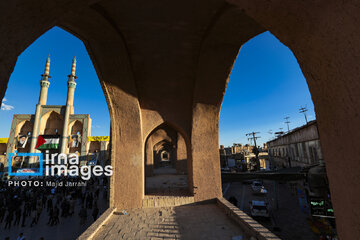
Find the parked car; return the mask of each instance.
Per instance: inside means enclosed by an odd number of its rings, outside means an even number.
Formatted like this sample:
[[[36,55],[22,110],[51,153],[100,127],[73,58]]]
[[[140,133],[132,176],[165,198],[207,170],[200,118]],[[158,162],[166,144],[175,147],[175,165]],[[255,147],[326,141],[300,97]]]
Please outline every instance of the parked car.
[[[267,194],[267,191],[263,185],[260,181],[253,181],[253,183],[251,185],[252,189],[254,193],[263,194]]]
[[[251,216],[256,217],[264,217],[268,218],[270,216],[269,213],[268,204],[264,201],[259,201],[253,200],[249,202],[250,204],[250,212]]]

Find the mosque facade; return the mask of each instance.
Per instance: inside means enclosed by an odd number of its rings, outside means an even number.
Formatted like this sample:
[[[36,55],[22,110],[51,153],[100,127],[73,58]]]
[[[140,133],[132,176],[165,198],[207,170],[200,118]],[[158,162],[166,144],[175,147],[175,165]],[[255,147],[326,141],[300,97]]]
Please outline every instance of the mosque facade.
[[[72,64],[71,73],[68,77],[67,86],[67,97],[65,105],[47,105],[47,100],[48,90],[50,86],[50,55],[46,61],[44,74],[41,75],[39,100],[34,114],[14,114],[10,130],[9,138],[0,139],[0,166],[7,167],[9,162],[8,153],[16,153],[11,166],[20,167],[37,167],[39,164],[39,159],[30,157],[15,157],[19,153],[28,153],[69,154],[73,153],[78,155],[80,160],[80,165],[91,164],[100,164],[104,165],[109,158],[109,136],[91,136],[91,119],[89,114],[74,114],[74,95],[77,84],[75,72],[76,70],[76,58],[74,57]]]

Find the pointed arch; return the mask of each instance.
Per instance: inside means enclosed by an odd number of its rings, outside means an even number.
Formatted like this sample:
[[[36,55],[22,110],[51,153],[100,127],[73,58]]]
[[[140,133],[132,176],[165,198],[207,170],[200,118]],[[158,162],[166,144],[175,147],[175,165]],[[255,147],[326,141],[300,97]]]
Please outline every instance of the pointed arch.
[[[83,127],[83,123],[81,121],[77,120],[74,121],[69,124],[68,132],[71,134],[69,135],[71,135],[79,133],[82,134]]]
[[[164,187],[166,187],[168,191],[177,191],[179,188],[172,186],[160,186],[155,184],[156,180],[161,178],[168,179],[166,178],[176,179],[178,185],[185,189],[185,187],[187,192],[191,192],[189,186],[193,186],[190,183],[191,178],[188,178],[192,171],[189,167],[187,153],[189,152],[184,138],[181,133],[180,133],[167,123],[164,122],[152,130],[146,138],[144,150],[145,152],[144,156],[145,174],[145,193],[154,194],[162,192]],[[186,182],[177,180],[177,175],[181,179],[186,178]],[[168,174],[176,174],[172,177]],[[168,190],[172,188],[174,190]]]
[[[56,111],[49,111],[42,116],[40,120],[40,125],[39,134],[42,135],[47,135],[62,134],[63,130],[63,116],[59,113]]]

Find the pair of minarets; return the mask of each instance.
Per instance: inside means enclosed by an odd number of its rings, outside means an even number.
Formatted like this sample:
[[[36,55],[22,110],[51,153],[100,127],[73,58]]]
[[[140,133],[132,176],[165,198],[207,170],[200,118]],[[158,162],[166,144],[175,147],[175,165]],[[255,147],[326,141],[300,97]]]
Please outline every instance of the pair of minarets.
[[[48,89],[50,85],[50,78],[49,74],[50,68],[50,55],[46,61],[45,69],[44,74],[41,75],[40,85],[41,87],[39,99],[38,103],[36,106],[35,116],[32,134],[30,149],[30,153],[34,153],[36,152],[35,148],[39,134],[40,127],[41,113],[41,106],[46,105],[48,92]],[[76,77],[75,73],[76,69],[76,57],[73,58],[72,64],[71,73],[68,77],[68,81],[67,83],[68,87],[66,105],[63,126],[63,130],[61,137],[61,143],[60,145],[61,149],[60,153],[66,153],[66,147],[68,140],[68,127],[70,114],[74,114],[73,100],[74,102],[74,94],[76,86]]]
[[[38,104],[42,105],[46,105],[48,89],[50,85],[50,81],[49,81],[51,77],[49,76],[50,66],[50,57],[49,55],[46,62],[44,74],[41,75],[41,79],[40,84],[41,88],[40,93],[39,100]],[[75,81],[77,77],[75,76],[76,66],[76,58],[75,56],[72,62],[71,74],[69,75],[68,76],[68,91],[66,105],[68,105],[73,106],[74,94],[75,89],[76,85],[76,81]],[[73,114],[73,110],[72,108],[72,112]]]

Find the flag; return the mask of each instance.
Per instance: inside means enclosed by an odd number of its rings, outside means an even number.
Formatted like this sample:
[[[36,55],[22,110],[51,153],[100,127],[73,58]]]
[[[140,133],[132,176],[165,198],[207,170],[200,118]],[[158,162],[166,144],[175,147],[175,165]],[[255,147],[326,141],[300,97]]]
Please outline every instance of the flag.
[[[36,146],[36,149],[58,149],[59,147],[59,140],[60,136],[58,135],[39,135]]]

